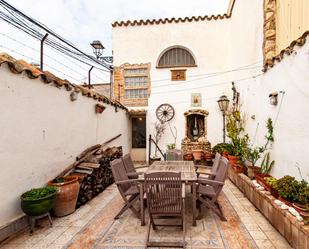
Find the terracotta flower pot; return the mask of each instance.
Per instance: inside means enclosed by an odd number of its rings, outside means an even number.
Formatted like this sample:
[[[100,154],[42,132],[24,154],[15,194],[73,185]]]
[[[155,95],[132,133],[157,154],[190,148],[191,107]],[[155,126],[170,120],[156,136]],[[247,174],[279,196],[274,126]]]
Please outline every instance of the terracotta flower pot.
[[[211,161],[213,157],[211,152],[207,151],[205,152],[204,153],[204,159],[207,161]]]
[[[256,173],[259,172],[260,167],[254,166],[249,166],[247,167],[248,171],[247,169],[248,176],[250,179],[254,179]]]
[[[292,203],[292,206],[300,213],[309,213],[309,211],[306,207],[305,205],[300,204],[296,203]]]
[[[261,173],[254,172],[254,175],[257,182],[261,185],[268,191],[270,191],[270,185],[266,182],[265,177],[271,177],[271,175],[267,174],[259,174]]]
[[[228,155],[229,163],[230,161],[231,165],[236,165],[238,160],[238,158],[239,157],[235,156]]]
[[[64,181],[65,182],[57,182],[51,181],[47,184],[49,185],[58,187],[59,189],[54,202],[53,210],[56,216],[60,217],[63,216],[73,213],[75,211],[76,205],[77,200],[80,187],[78,182],[79,178],[76,176],[69,176],[67,177],[63,177]]]
[[[229,157],[228,152],[224,151],[222,154],[222,156],[228,159],[228,155]]]
[[[200,161],[201,160],[203,155],[203,151],[201,150],[192,150],[193,155],[194,159],[195,160]]]
[[[192,161],[193,160],[193,156],[192,153],[188,153],[183,156],[183,157],[185,161]]]
[[[291,203],[280,196],[279,197],[278,199],[288,206],[292,206],[292,204]]]

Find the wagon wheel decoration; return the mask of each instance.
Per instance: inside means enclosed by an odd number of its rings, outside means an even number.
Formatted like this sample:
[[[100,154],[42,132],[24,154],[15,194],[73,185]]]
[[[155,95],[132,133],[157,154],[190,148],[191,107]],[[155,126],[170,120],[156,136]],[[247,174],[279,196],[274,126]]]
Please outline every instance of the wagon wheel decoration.
[[[175,115],[175,111],[173,107],[169,104],[161,104],[156,110],[156,115],[158,120],[162,123],[170,121],[174,116]]]

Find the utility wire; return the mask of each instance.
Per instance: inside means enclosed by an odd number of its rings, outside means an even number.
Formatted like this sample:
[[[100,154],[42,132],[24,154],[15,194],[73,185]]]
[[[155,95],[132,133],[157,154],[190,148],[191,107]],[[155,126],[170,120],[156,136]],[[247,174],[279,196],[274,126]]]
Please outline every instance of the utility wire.
[[[232,81],[237,82],[246,80],[250,79],[254,79],[258,77],[259,77],[265,73],[260,73],[260,74],[249,77],[248,77],[232,80],[222,82],[214,83],[202,86],[197,86],[189,88],[174,90],[170,91],[152,92],[152,95],[155,94],[167,93],[172,92],[172,93],[177,92],[181,92],[191,90],[201,89],[216,86],[223,85],[231,83]],[[190,80],[193,81],[195,80]]]
[[[32,50],[37,53],[39,53],[41,52],[37,49],[24,43],[13,38],[7,35],[0,32],[0,36],[1,35],[19,44]],[[85,78],[85,74],[81,74],[81,72],[74,69],[65,64],[51,56],[45,54],[46,57],[49,58],[54,61],[70,70],[79,75]],[[80,67],[78,68],[85,70],[86,72],[84,73],[87,73],[88,69],[86,69],[77,64],[73,61],[66,57],[60,53],[58,54],[62,56],[62,57],[73,63],[75,64],[73,65]],[[93,73],[91,74],[98,80],[96,81],[103,82],[107,80],[104,80],[100,77]],[[103,71],[107,72],[109,71],[105,70]],[[99,68],[95,67],[93,67],[97,69]],[[56,51],[55,51],[55,52],[59,53]]]
[[[0,0],[0,4],[7,13],[0,11],[0,18],[9,24],[23,31],[29,35],[37,39],[41,40],[45,34],[38,31],[38,27],[42,31],[46,32],[53,37],[48,37],[45,41],[45,43],[56,50],[65,54],[77,60],[83,61],[85,60],[93,62],[102,66],[109,70],[112,70],[112,66],[105,63],[97,59],[93,56],[88,55],[79,49],[70,42],[62,37],[52,30],[45,25],[37,21],[23,13],[3,0]],[[54,37],[61,41],[61,44],[52,38]]]

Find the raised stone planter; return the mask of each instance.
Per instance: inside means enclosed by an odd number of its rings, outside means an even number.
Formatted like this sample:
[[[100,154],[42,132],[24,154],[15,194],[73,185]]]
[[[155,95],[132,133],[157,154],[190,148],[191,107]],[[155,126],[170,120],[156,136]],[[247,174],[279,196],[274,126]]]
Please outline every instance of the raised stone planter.
[[[230,179],[245,195],[253,204],[269,221],[280,233],[283,237],[284,236],[293,248],[300,249],[309,248],[309,226],[299,221],[287,210],[283,210],[274,203],[276,199],[267,191],[260,191],[255,187],[250,179],[246,175],[242,174],[238,174],[230,167],[228,174]]]

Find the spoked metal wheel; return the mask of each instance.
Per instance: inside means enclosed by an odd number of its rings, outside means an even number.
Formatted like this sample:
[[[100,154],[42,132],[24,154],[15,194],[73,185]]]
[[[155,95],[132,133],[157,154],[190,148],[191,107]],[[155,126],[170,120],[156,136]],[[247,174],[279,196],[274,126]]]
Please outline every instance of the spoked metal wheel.
[[[156,110],[156,115],[158,120],[162,122],[162,123],[170,121],[174,117],[175,113],[175,111],[173,107],[169,104],[161,104]]]

